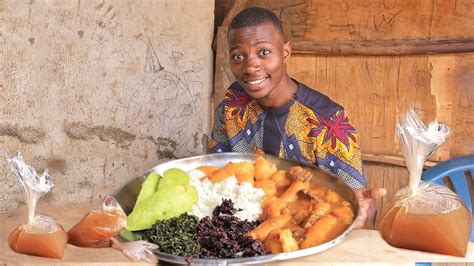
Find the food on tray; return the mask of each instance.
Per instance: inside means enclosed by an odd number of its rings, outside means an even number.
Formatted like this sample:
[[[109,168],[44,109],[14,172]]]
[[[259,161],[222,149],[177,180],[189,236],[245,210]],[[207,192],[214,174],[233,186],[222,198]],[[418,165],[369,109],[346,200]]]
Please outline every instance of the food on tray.
[[[202,172],[205,176],[209,176],[208,177],[212,175],[215,171],[220,170],[218,167],[212,166],[199,166],[201,167],[197,167],[196,169]]]
[[[69,239],[70,244],[81,247],[109,247],[112,245],[110,238],[114,237],[122,231],[127,222],[127,217],[118,203],[113,197],[109,196],[104,198],[102,211],[92,211],[87,214],[76,224],[68,231]]]
[[[281,231],[279,235],[279,240],[281,244],[283,253],[284,252],[288,252],[298,250],[298,244],[295,239],[294,240],[293,234],[290,229],[285,229]]]
[[[297,249],[306,248],[324,243],[334,238],[346,229],[354,221],[354,213],[349,202],[344,200],[340,195],[328,188],[319,186],[310,181],[312,177],[312,173],[308,170],[300,167],[292,167],[286,171],[287,176],[292,179],[290,185],[280,194],[264,206],[264,222],[258,227],[249,233],[251,236],[264,242],[267,249],[273,253],[278,253],[282,251],[295,250],[295,242]]]
[[[180,215],[190,210],[193,205],[198,201],[198,195],[196,189],[188,183],[189,175],[185,172],[179,169],[168,169],[163,175],[157,186],[157,190],[139,203],[135,205],[133,211],[129,214],[126,229],[132,231],[142,230],[150,228],[157,220],[169,219]]]
[[[235,204],[237,209],[242,209],[234,215],[243,220],[247,219],[252,221],[258,219],[262,213],[262,202],[265,194],[262,189],[254,187],[248,182],[239,183],[234,176],[229,176],[220,182],[216,183],[211,182],[208,178],[202,178],[203,174],[192,170],[189,175],[191,175],[190,184],[196,188],[199,198],[196,204],[193,205],[189,213],[196,216],[200,219],[205,217],[211,215],[215,207],[221,204],[224,198],[232,200]]]
[[[239,163],[228,163],[223,170],[214,170],[205,176],[212,180],[218,173],[220,182],[225,182],[227,177],[222,173],[226,172],[227,175],[245,172],[247,180],[252,178],[249,183],[263,190],[265,194],[262,206],[264,212],[259,218],[263,223],[249,233],[250,236],[263,242],[268,252],[274,253],[285,252],[309,247],[323,243],[333,239],[347,228],[354,221],[354,213],[349,202],[345,200],[338,194],[328,188],[319,186],[312,182],[313,173],[307,169],[298,166],[285,170],[278,170],[274,164],[262,157],[257,157],[254,163],[254,172],[251,174],[251,167],[246,166],[250,163],[241,163],[242,169],[238,168]],[[200,183],[206,180],[200,179]],[[242,178],[240,183],[245,182]],[[237,206],[239,201],[235,200]]]
[[[159,183],[161,179],[161,176],[154,172],[150,172],[147,176],[141,187],[141,189],[136,200],[135,205],[136,206],[143,201],[148,198],[155,192],[156,192]]]
[[[250,257],[267,254],[259,240],[254,239],[246,234],[260,224],[259,220],[252,221],[242,220],[235,216],[236,210],[232,201],[225,199],[221,204],[215,208],[211,216],[207,216],[201,219],[195,231],[195,238],[202,248],[197,256],[201,258],[227,258]]]
[[[156,244],[158,246],[157,251],[179,256],[189,257],[200,252],[200,246],[194,238],[194,231],[198,224],[199,220],[197,217],[185,213],[177,217],[166,220],[159,220],[149,229],[145,230],[142,237],[149,242]]]
[[[218,183],[231,176],[235,176],[239,183],[248,182],[253,185],[254,181],[253,177],[254,169],[254,165],[249,162],[238,162],[234,163],[230,161],[223,169],[219,169],[215,171],[210,171],[204,172],[209,180],[214,183]],[[204,166],[208,168],[212,166],[210,166]],[[206,170],[208,169],[203,168]]]
[[[276,188],[279,189],[284,188],[289,186],[291,182],[291,179],[287,177],[286,173],[287,172],[283,170],[279,170],[273,174],[270,178],[270,180],[274,182]]]
[[[255,169],[254,176],[255,180],[261,180],[270,178],[276,171],[277,173],[277,169],[276,165],[268,161],[265,158],[261,157],[257,157],[255,161]]]
[[[129,221],[126,228],[129,230],[134,231],[146,229],[151,227],[155,221],[175,217],[191,209],[192,205],[197,201],[197,192],[193,187],[180,185],[176,186],[169,186],[162,190],[159,190],[141,204],[137,206],[129,216]]]
[[[37,201],[52,188],[53,184],[52,180],[48,171],[46,170],[40,175],[30,166],[25,163],[20,153],[15,157],[8,157],[7,159],[16,178],[17,182],[20,186],[23,193],[25,203],[28,208],[28,223],[14,228],[10,233],[8,240],[10,248],[16,252],[25,254],[58,259],[62,259],[67,242],[68,236],[61,225],[60,225],[51,217],[39,214],[35,215]]]
[[[392,246],[465,257],[471,229],[471,216],[468,210],[456,194],[446,187],[440,186],[434,183],[420,181],[424,162],[446,139],[449,133],[449,127],[435,122],[427,126],[419,119],[414,110],[410,110],[405,119],[397,125],[397,131],[402,144],[405,161],[410,174],[410,182],[408,186],[399,190],[394,197],[382,210],[379,220],[379,229],[382,236]]]
[[[274,181],[269,179],[263,179],[265,180],[260,180],[255,182],[255,187],[260,188],[263,190],[265,195],[264,200],[263,202],[266,203],[273,199],[275,196],[277,192],[277,187]]]
[[[257,220],[252,222],[247,220],[242,220],[234,214],[239,211],[234,208],[232,201],[228,199],[224,199],[221,204],[215,207],[211,215],[199,220],[195,215],[184,214],[167,220],[158,221],[149,229],[144,231],[143,236],[148,242],[155,243],[158,247],[158,251],[178,256],[208,258],[224,258],[247,257],[266,254],[261,242],[246,235],[246,233],[256,227],[260,222]]]
[[[160,252],[191,258],[232,258],[256,256],[271,253],[289,252],[323,243],[333,239],[350,225],[354,219],[354,213],[351,204],[334,191],[311,181],[313,176],[312,171],[300,166],[277,170],[277,166],[263,157],[257,157],[255,161],[247,161],[229,162],[222,168],[204,164],[186,173],[176,168],[167,170],[161,179],[155,175],[149,175],[143,184],[133,211],[129,216],[128,229],[134,231],[146,229],[143,233],[144,239],[157,245]],[[191,187],[196,194],[180,200],[186,193],[176,188]],[[177,209],[179,202],[186,202],[185,206]]]
[[[174,168],[170,168],[172,169],[169,169],[163,173],[163,177],[159,182],[157,187],[157,191],[166,187],[171,186],[177,186],[181,185],[184,186],[188,185],[190,176],[184,171],[180,169]]]
[[[277,229],[281,229],[290,222],[292,217],[289,215],[281,215],[276,217],[265,220],[262,224],[255,229],[250,232],[249,231],[249,235],[256,239],[263,241],[265,241],[266,237],[273,231]]]

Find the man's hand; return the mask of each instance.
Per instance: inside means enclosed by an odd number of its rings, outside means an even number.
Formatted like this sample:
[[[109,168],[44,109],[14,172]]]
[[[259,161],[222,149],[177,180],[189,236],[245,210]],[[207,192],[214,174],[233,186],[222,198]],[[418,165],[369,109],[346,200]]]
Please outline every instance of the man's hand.
[[[374,188],[372,189],[356,189],[355,192],[359,203],[360,209],[361,215],[362,213],[362,218],[359,224],[357,224],[356,228],[362,228],[364,225],[367,218],[373,216],[375,212],[376,208],[375,200],[382,198],[387,192],[385,188]]]

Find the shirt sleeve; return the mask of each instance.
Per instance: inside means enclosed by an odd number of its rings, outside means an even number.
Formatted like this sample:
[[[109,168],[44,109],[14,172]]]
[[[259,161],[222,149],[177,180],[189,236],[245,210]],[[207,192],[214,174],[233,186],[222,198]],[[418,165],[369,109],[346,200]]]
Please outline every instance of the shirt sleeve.
[[[224,114],[225,109],[224,105],[220,104],[216,109],[214,115],[214,125],[211,133],[211,137],[208,142],[208,153],[223,152],[227,152],[231,151],[229,143],[228,135],[225,129],[225,112]]]
[[[367,183],[367,179],[363,171],[362,160],[358,140],[358,134],[354,126],[350,123],[349,119],[344,110],[339,110],[330,117],[325,118],[321,116],[321,132],[318,138],[316,153],[316,159],[319,167],[331,174],[338,177],[352,188],[356,189],[364,187]]]

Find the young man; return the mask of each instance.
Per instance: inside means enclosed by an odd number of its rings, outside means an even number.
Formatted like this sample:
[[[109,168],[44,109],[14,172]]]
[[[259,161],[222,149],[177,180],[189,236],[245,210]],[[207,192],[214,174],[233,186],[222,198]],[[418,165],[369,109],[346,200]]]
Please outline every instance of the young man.
[[[291,43],[285,41],[281,23],[274,13],[266,9],[253,7],[244,10],[234,17],[229,27],[228,38],[231,70],[236,80],[226,92],[225,98],[218,106],[215,113],[215,122],[209,146],[211,152],[232,152],[268,154],[299,161],[306,164],[312,164],[340,178],[357,191],[365,214],[373,198],[381,197],[386,193],[382,188],[363,192],[362,188],[366,185],[367,181],[362,169],[361,153],[357,141],[357,132],[351,124],[342,107],[320,93],[289,77],[286,71],[286,64],[291,54]]]

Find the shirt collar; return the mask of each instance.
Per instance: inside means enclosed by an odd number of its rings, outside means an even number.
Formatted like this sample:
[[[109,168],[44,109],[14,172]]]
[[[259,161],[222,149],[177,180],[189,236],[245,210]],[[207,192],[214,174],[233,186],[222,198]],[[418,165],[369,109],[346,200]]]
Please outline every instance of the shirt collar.
[[[297,81],[293,79],[292,80],[297,83],[297,91],[289,101],[289,102],[282,106],[278,107],[267,108],[262,106],[263,109],[268,112],[273,114],[274,115],[281,115],[287,113],[293,104],[297,101],[299,94],[301,94],[301,84]]]

